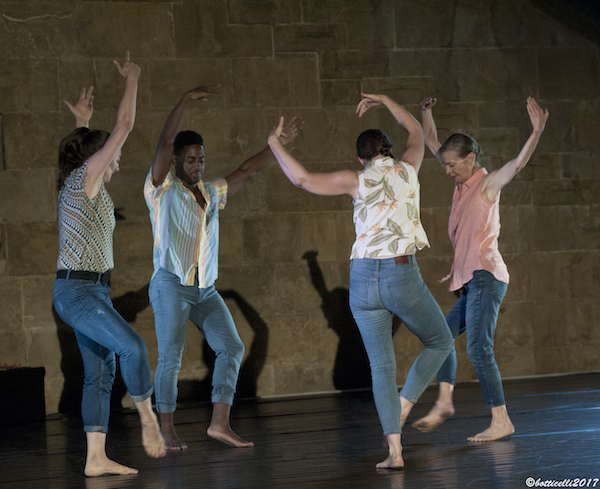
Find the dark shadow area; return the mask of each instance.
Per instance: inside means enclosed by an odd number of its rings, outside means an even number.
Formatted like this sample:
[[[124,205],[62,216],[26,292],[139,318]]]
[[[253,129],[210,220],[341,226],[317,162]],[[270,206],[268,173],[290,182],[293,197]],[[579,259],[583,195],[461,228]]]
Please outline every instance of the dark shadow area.
[[[527,0],[530,4],[540,11],[552,18],[560,24],[575,34],[580,35],[597,44],[600,44],[600,2],[597,0]]]
[[[80,414],[84,371],[83,364],[75,335],[74,330],[63,321],[52,306],[54,319],[57,326],[57,332],[61,353],[61,368],[64,378],[64,384],[59,405],[59,412],[65,414]],[[148,283],[138,290],[129,292],[113,299],[113,304],[118,313],[129,323],[134,322],[138,314],[149,306],[148,291]],[[117,355],[117,368],[111,396],[111,408],[118,409],[122,407],[122,399],[127,391],[120,372],[119,359]]]
[[[237,292],[233,290],[218,291],[224,300],[234,300],[255,335],[250,346],[246,348],[248,354],[241,366],[237,385],[236,398],[256,398],[257,382],[266,360],[269,337],[268,327],[257,311]],[[180,380],[178,384],[178,402],[203,402],[210,401],[211,393],[211,384],[214,367],[215,355],[205,339],[203,345],[203,361],[210,370],[203,380]]]
[[[331,291],[327,289],[323,273],[317,261],[318,251],[307,251],[303,256],[308,265],[313,286],[321,298],[321,308],[330,328],[339,336],[338,348],[335,361],[333,376],[333,382],[336,389],[341,390],[371,388],[371,378],[368,358],[357,326],[352,315],[349,304],[349,290],[341,287],[336,288]]]

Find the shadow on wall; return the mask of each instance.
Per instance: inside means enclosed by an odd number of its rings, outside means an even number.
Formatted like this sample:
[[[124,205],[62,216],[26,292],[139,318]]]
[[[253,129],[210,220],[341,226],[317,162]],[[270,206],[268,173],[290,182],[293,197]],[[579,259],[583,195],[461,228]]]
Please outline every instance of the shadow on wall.
[[[64,378],[64,385],[59,404],[59,412],[65,414],[80,414],[84,373],[83,364],[73,329],[60,319],[53,306],[53,314],[57,327],[57,331],[61,352],[61,368]],[[128,292],[112,300],[116,311],[129,323],[134,322],[138,314],[149,306],[148,291],[148,283],[138,290]],[[111,409],[118,409],[122,407],[121,400],[126,395],[127,391],[120,372],[118,355],[117,362],[116,376],[113,386],[111,397]]]
[[[321,308],[330,328],[339,336],[339,340],[333,373],[333,382],[336,389],[341,390],[371,388],[371,379],[368,358],[357,326],[353,318],[349,304],[349,290],[339,287],[329,291],[326,286],[323,273],[317,261],[318,251],[307,251],[303,256],[308,265],[312,283],[321,298]]]
[[[237,292],[232,290],[218,291],[223,298],[233,300],[241,311],[254,334],[253,341],[249,348],[247,357],[241,366],[237,385],[236,398],[252,398],[257,396],[257,382],[266,361],[269,337],[268,327],[256,310]],[[194,401],[199,402],[210,401],[211,395],[211,383],[214,367],[215,355],[205,339],[203,345],[203,360],[210,371],[203,380],[180,380],[178,384],[179,395],[178,402]]]

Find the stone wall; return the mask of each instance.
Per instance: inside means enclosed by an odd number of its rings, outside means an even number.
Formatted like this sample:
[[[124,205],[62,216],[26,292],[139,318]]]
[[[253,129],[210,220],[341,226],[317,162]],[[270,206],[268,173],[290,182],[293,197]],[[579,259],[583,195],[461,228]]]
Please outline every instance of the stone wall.
[[[146,287],[152,274],[151,233],[142,187],[164,119],[185,90],[201,84],[221,84],[222,96],[191,107],[184,126],[203,133],[207,156],[207,178],[226,175],[265,146],[267,134],[280,116],[302,115],[307,125],[291,150],[311,170],[359,169],[353,149],[357,134],[370,126],[386,130],[400,147],[405,139],[386,110],[373,110],[360,120],[353,112],[362,92],[386,92],[418,115],[418,101],[427,95],[439,98],[435,113],[442,138],[458,130],[473,134],[483,147],[487,169],[495,169],[516,155],[530,132],[524,99],[531,94],[551,113],[547,128],[528,167],[503,191],[501,248],[511,273],[511,283],[501,311],[496,338],[497,359],[504,377],[599,370],[600,266],[598,247],[600,242],[599,81],[599,46],[573,32],[522,0],[335,0],[29,1],[0,2],[0,298],[0,363],[46,367],[46,410],[51,414],[77,397],[81,366],[71,330],[55,318],[52,309],[52,292],[57,252],[56,166],[58,141],[73,128],[73,120],[62,99],[74,101],[81,87],[95,85],[95,111],[91,126],[111,130],[124,83],[111,63],[129,49],[142,70],[136,126],[124,148],[120,171],[108,186],[118,211],[113,292],[118,308],[147,341],[153,370],[157,358],[152,312],[147,303]],[[262,396],[321,391],[364,385],[364,358],[347,312],[348,257],[353,238],[351,199],[313,196],[293,187],[273,163],[231,200],[221,215],[220,276],[217,283],[231,309],[247,349],[239,390],[242,396]],[[418,254],[424,278],[446,313],[454,298],[437,280],[449,271],[452,253],[446,229],[453,184],[429,153],[421,171],[423,221],[433,247]],[[210,360],[198,332],[190,324],[180,383],[182,398],[206,399]],[[421,344],[400,324],[394,336],[401,384]],[[461,340],[457,342],[460,380],[475,379]]]

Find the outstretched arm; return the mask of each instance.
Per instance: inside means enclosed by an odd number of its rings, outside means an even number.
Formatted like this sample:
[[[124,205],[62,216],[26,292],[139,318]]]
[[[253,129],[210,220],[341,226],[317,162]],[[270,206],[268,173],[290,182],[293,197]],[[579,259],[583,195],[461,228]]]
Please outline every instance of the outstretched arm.
[[[348,194],[355,198],[357,194],[359,181],[357,173],[350,170],[346,170],[329,173],[310,173],[293,157],[286,150],[281,140],[283,130],[284,118],[281,117],[278,125],[272,131],[268,139],[268,143],[274,155],[283,171],[290,181],[296,186],[300,187],[309,192],[320,195],[339,195]]]
[[[252,176],[264,168],[273,156],[271,149],[268,145],[265,149],[243,162],[239,168],[225,178],[228,183],[228,198],[237,193]],[[296,116],[291,119],[289,123],[282,128],[281,143],[286,146],[295,139],[303,127],[304,122],[301,117]]]
[[[76,121],[76,128],[83,127],[89,128],[89,122],[93,113],[93,104],[94,96],[92,95],[94,87],[90,85],[89,89],[83,88],[80,93],[79,99],[75,105],[73,105],[67,100],[63,101],[68,107],[71,112],[75,117]]]
[[[152,166],[152,182],[154,186],[158,186],[162,184],[168,173],[173,159],[173,147],[174,141],[179,131],[186,110],[190,102],[197,99],[207,102],[209,96],[216,96],[220,95],[218,90],[219,86],[200,86],[185,93],[182,98],[167,118],[159,139]]]
[[[376,106],[383,105],[388,109],[402,128],[408,132],[408,137],[405,151],[401,158],[401,160],[413,166],[418,174],[424,155],[424,143],[422,127],[418,121],[413,117],[411,113],[388,96],[373,94],[366,94],[362,93],[363,98],[357,106],[356,111],[360,117],[371,108]]]
[[[433,154],[439,162],[443,165],[439,151],[441,145],[438,138],[437,128],[433,118],[432,109],[438,99],[429,97],[422,100],[420,104],[424,136],[425,144]]]
[[[89,158],[86,191],[89,198],[94,198],[100,189],[105,171],[117,155],[127,138],[133,127],[135,119],[138,82],[140,72],[140,68],[134,63],[130,61],[130,54],[128,50],[126,53],[126,60],[122,67],[116,60],[114,63],[120,73],[126,80],[124,94],[119,107],[116,123],[111,134],[101,149]]]
[[[544,130],[549,114],[547,109],[543,110],[538,104],[533,97],[528,97],[527,102],[527,109],[533,129],[531,134],[517,157],[505,164],[502,168],[487,175],[482,186],[482,194],[485,200],[492,204],[499,196],[500,192],[504,186],[511,182],[515,175],[525,167],[538,144],[540,136]]]

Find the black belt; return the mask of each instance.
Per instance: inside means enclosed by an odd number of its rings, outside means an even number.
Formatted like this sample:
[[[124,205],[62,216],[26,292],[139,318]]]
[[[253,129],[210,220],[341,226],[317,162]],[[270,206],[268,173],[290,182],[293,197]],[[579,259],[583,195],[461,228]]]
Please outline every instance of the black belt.
[[[111,269],[103,273],[84,271],[62,270],[57,270],[57,278],[61,279],[87,280],[101,283],[102,285],[106,285],[110,283],[111,273]]]

